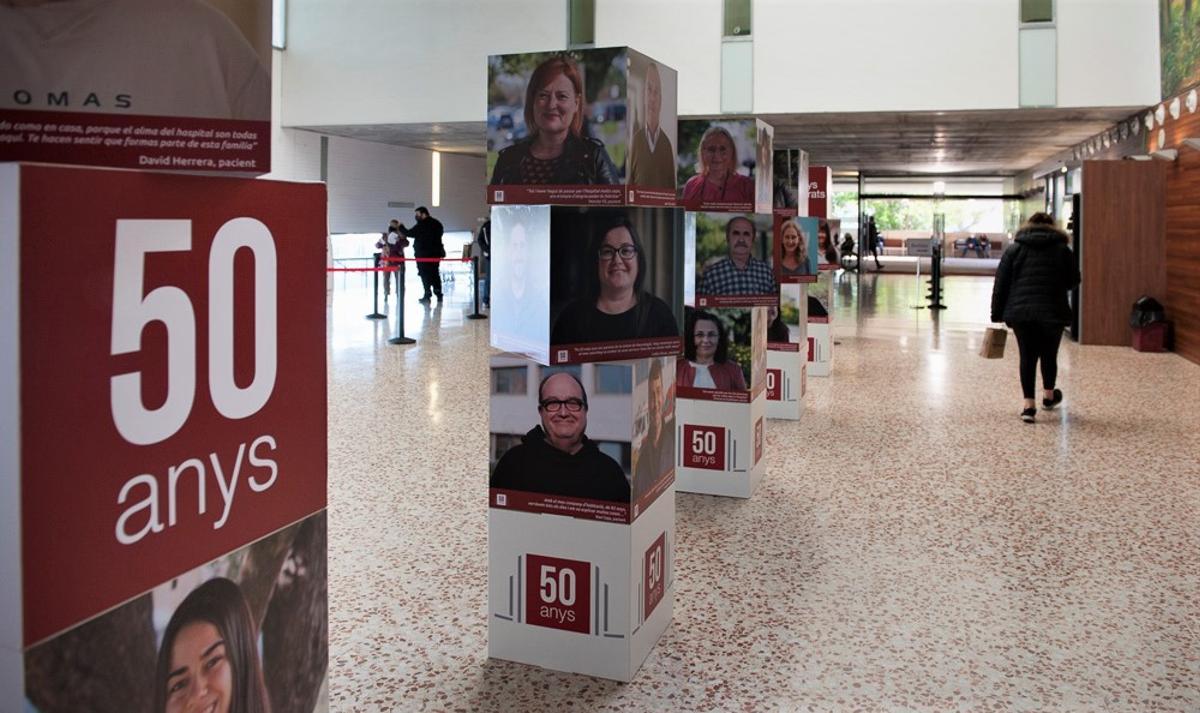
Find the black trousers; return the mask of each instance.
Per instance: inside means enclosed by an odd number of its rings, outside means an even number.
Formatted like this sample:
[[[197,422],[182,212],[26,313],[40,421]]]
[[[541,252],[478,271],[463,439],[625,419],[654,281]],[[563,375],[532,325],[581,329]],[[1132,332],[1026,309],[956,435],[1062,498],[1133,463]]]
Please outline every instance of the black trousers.
[[[1050,390],[1055,387],[1057,374],[1057,355],[1064,327],[1060,324],[1039,322],[1024,322],[1011,325],[1017,340],[1020,358],[1019,372],[1024,398],[1031,399],[1035,398],[1037,365],[1040,361],[1044,389]]]
[[[439,270],[439,263],[435,262],[419,262],[417,270],[423,285],[425,298],[430,297],[431,292],[441,298],[442,296],[442,287]]]

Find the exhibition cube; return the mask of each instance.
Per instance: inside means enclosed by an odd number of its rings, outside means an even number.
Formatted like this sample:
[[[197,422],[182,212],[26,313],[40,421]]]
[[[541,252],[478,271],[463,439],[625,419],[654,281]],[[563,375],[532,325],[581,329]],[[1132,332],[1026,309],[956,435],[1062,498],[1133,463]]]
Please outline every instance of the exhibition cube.
[[[773,204],[773,127],[759,119],[718,118],[680,121],[678,125],[678,172],[679,202],[690,211],[758,213],[771,214]]]

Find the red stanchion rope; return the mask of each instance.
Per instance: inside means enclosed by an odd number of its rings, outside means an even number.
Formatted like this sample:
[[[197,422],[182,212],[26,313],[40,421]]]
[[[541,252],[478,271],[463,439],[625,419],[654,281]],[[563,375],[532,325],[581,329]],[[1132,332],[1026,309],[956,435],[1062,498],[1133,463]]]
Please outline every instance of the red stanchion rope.
[[[380,262],[392,263],[392,264],[408,262],[469,262],[472,258],[467,257],[463,258],[381,258]],[[362,268],[342,267],[327,267],[326,272],[397,272],[403,265],[399,265],[394,267],[366,267]]]

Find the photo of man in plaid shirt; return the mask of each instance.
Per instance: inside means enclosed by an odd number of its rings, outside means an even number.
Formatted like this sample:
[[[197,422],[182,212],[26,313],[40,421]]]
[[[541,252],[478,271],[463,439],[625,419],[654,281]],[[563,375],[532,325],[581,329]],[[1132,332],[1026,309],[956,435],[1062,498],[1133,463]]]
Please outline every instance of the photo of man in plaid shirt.
[[[766,295],[775,293],[777,289],[773,271],[766,261],[753,257],[751,251],[755,235],[755,225],[747,218],[738,216],[731,219],[726,226],[726,237],[730,255],[711,265],[704,271],[699,294],[708,295]]]

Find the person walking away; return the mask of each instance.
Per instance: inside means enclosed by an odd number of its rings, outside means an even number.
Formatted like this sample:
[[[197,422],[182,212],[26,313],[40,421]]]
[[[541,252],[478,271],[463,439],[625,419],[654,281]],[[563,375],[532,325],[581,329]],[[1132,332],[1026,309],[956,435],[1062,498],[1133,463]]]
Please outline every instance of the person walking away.
[[[1018,232],[1013,244],[1004,252],[996,272],[991,307],[991,322],[1005,322],[1013,330],[1018,344],[1020,360],[1019,370],[1024,399],[1021,419],[1029,424],[1036,421],[1035,391],[1037,366],[1040,361],[1043,385],[1043,409],[1054,409],[1063,399],[1062,390],[1055,388],[1057,373],[1057,354],[1063,330],[1072,321],[1067,295],[1081,280],[1066,233],[1058,229],[1052,216],[1040,212],[1034,214]]]
[[[442,241],[443,227],[440,221],[432,217],[426,207],[422,206],[415,209],[416,224],[411,228],[400,225],[400,234],[412,239],[415,258],[444,258],[446,254]],[[438,262],[418,262],[417,270],[423,284],[424,294],[419,302],[427,304],[431,301],[431,293],[441,302],[443,298],[442,286]]]
[[[867,239],[869,249],[874,259],[877,271],[881,271],[882,267],[879,258],[880,235],[876,224],[874,216],[869,216],[867,226]]]

